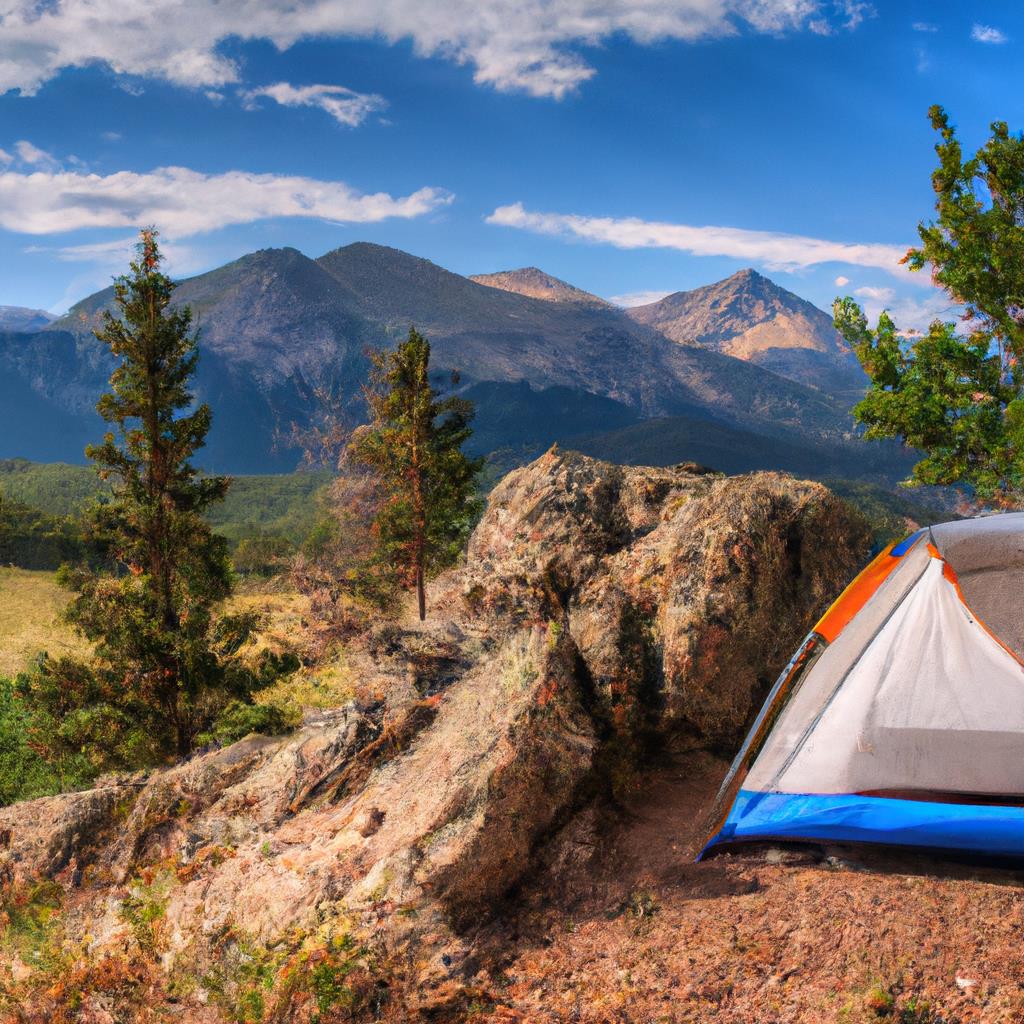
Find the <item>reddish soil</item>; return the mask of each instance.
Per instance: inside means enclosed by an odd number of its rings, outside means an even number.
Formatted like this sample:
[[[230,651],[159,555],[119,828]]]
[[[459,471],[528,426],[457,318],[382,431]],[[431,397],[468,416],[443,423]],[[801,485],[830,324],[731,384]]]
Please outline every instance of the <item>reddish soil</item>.
[[[480,1021],[579,1022],[680,1022],[761,1024],[888,1021],[910,1024],[1024,1021],[1024,875],[986,868],[957,866],[915,855],[892,856],[870,851],[751,849],[695,864],[707,812],[725,765],[709,756],[690,754],[651,774],[637,797],[615,822],[598,823],[560,842],[558,864],[524,889],[516,912],[493,929],[490,987],[477,1015]]]

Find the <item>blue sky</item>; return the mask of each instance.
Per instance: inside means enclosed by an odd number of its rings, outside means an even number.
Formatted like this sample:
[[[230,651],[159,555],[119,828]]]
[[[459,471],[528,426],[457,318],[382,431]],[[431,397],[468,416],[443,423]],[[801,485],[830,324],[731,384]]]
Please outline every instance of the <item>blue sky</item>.
[[[464,274],[535,265],[607,298],[659,293],[706,284],[749,264],[827,309],[836,292],[858,293],[872,311],[888,304],[905,324],[921,324],[947,305],[926,283],[894,264],[931,208],[932,134],[925,115],[931,102],[946,105],[967,146],[979,145],[994,118],[1024,129],[1020,67],[1024,9],[1013,3],[867,3],[860,0],[273,0],[152,0],[125,21],[123,0],[11,0],[0,17],[0,303],[60,310],[104,284],[123,265],[135,225],[154,221],[162,233],[174,273],[194,274],[258,248],[291,245],[313,256],[360,238],[397,246]]]

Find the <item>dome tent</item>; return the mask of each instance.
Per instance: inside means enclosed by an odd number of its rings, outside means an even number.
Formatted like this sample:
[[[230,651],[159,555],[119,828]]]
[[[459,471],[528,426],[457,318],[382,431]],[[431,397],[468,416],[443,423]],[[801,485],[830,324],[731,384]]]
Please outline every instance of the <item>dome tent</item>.
[[[1024,856],[1024,512],[941,524],[921,531],[883,552],[860,574],[814,627],[774,686],[723,783],[718,806],[728,809],[700,856],[732,844],[750,841],[866,842],[997,856]]]

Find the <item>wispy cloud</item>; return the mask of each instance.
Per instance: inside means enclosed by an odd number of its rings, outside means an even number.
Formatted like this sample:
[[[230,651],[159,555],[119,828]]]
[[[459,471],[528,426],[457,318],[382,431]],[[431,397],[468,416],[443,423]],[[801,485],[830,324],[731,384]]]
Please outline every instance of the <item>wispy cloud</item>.
[[[887,310],[897,327],[904,332],[924,333],[935,319],[945,322],[959,321],[963,308],[952,302],[946,294],[936,289],[921,297],[893,295],[864,295],[862,304],[869,321],[874,324],[882,310]],[[878,289],[879,292],[886,293],[890,289]]]
[[[49,153],[39,148],[29,141],[22,140],[15,143],[15,152],[19,161],[24,164],[35,167],[41,170],[52,170],[59,167],[59,162]]]
[[[1004,32],[995,27],[976,23],[972,26],[971,35],[971,39],[979,43],[1000,45],[1006,43],[1008,39]]]
[[[841,288],[846,286],[850,283],[850,279],[847,276],[840,275],[835,278],[834,283],[836,286]]]
[[[191,87],[216,90],[241,81],[240,66],[219,48],[224,39],[268,40],[281,50],[309,38],[376,38],[392,43],[410,39],[417,55],[442,57],[473,68],[476,82],[499,89],[557,98],[568,94],[596,73],[580,51],[621,35],[643,46],[666,40],[691,41],[733,35],[742,30],[774,34],[807,29],[824,33],[853,29],[874,10],[865,0],[518,0],[458,0],[440,5],[416,0],[158,0],[134,5],[126,18],[124,0],[6,0],[0,5],[0,94],[14,88],[29,96],[63,69],[102,62],[120,76],[154,77]]]
[[[866,19],[876,17],[877,12],[873,4],[862,0],[836,0],[831,11],[832,18],[822,13],[808,20],[808,28],[816,34],[826,36],[833,35],[842,30],[853,31]]]
[[[918,21],[913,23],[912,27],[914,31],[922,33],[937,33],[939,30],[938,26],[930,22]]]
[[[896,295],[894,288],[886,287],[863,286],[854,290],[854,295],[880,303],[887,303],[892,301]]]
[[[91,228],[133,228],[150,223],[179,238],[233,225],[275,217],[315,218],[335,222],[361,223],[422,216],[450,202],[452,197],[441,189],[425,187],[400,198],[384,193],[362,194],[342,182],[237,171],[211,175],[180,167],[165,167],[146,173],[123,171],[104,176],[73,171],[0,172],[0,228],[35,236]]]
[[[387,108],[387,101],[379,95],[359,93],[343,86],[318,84],[299,87],[286,82],[279,83],[245,91],[241,93],[248,106],[253,107],[259,98],[268,98],[283,106],[290,107],[309,107],[321,109],[342,125],[349,127],[358,127],[371,115]]]
[[[633,292],[610,297],[608,301],[619,306],[629,308],[647,305],[659,301],[673,292],[668,291],[650,290]]]
[[[794,270],[832,262],[878,268],[897,274],[903,274],[899,261],[905,253],[905,248],[885,244],[836,242],[797,235],[721,226],[699,226],[642,220],[638,218],[591,217],[568,214],[530,212],[520,202],[497,208],[486,220],[491,224],[528,230],[541,234],[579,239],[612,245],[623,249],[646,248],[669,248],[703,256],[726,256],[760,263],[769,269]]]

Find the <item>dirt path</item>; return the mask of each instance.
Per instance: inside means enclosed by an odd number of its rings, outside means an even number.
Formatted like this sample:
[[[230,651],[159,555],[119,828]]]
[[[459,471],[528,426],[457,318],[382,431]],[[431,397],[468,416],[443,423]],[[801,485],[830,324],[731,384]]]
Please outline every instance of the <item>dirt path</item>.
[[[841,860],[803,852],[753,851],[692,863],[703,838],[703,821],[725,765],[705,755],[688,755],[652,773],[626,811],[614,822],[582,818],[559,844],[551,869],[524,889],[516,911],[494,932],[492,949],[511,948],[513,954],[491,964],[496,979],[479,1019],[553,1022],[740,1022],[753,1024],[893,1021],[908,1024],[1024,1021],[1024,877],[1006,872],[944,864],[919,857],[840,852]]]

